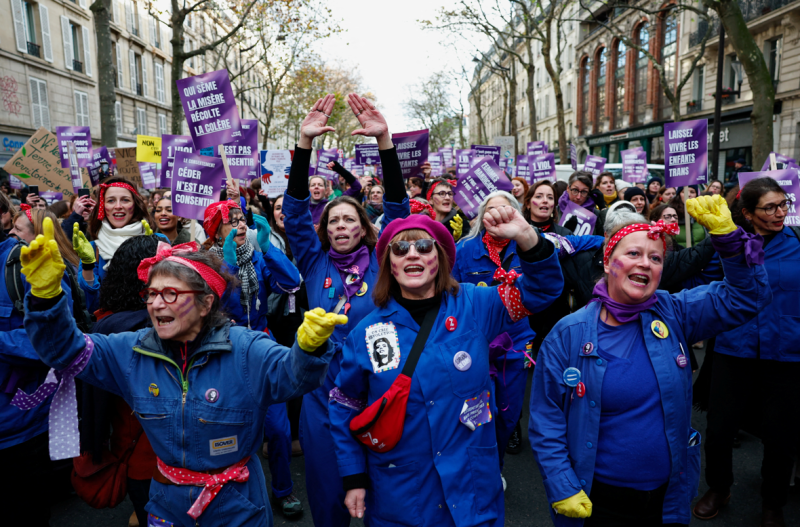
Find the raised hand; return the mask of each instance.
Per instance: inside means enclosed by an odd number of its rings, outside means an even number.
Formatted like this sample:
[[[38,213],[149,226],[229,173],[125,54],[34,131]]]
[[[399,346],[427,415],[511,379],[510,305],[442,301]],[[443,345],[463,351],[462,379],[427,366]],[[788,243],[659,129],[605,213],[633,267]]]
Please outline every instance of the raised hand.
[[[94,249],[84,234],[79,228],[78,223],[73,223],[73,234],[72,239],[73,247],[75,251],[84,265],[93,264],[96,262],[96,257]]]
[[[31,294],[39,298],[54,298],[62,292],[61,283],[65,266],[57,244],[54,238],[54,232],[53,221],[49,218],[45,218],[43,222],[43,234],[38,235],[35,240],[31,242],[30,247],[21,247],[20,260],[22,267],[21,271],[26,277],[28,282],[31,286]]]
[[[718,195],[712,196],[701,196],[687,200],[686,205],[687,210],[691,216],[708,229],[710,234],[715,235],[723,235],[732,232],[737,228],[732,219],[731,213],[725,200],[722,196]]]
[[[153,235],[153,232],[147,220],[143,219],[141,222],[145,236],[149,236]]]
[[[458,242],[462,235],[463,229],[463,222],[462,218],[457,214],[449,223],[453,231],[453,235],[454,241]]]
[[[348,97],[347,101],[362,128],[354,130],[350,135],[360,135],[370,137],[375,137],[378,141],[379,149],[391,149],[393,146],[389,132],[388,125],[384,117],[378,109],[367,99],[352,92]]]
[[[313,106],[301,124],[300,133],[300,139],[297,145],[303,148],[310,149],[312,140],[317,137],[335,129],[327,125],[329,119],[333,110],[335,99],[334,94],[329,94],[318,100]]]
[[[538,236],[535,229],[529,225],[519,212],[511,206],[504,206],[488,210],[484,213],[483,223],[486,230],[492,237],[499,239],[512,239],[516,241],[522,251],[528,250],[534,247],[538,242]]]
[[[333,162],[328,162],[326,166],[329,170],[333,170],[335,163]]]
[[[305,351],[310,353],[315,351],[326,342],[335,329],[336,325],[348,324],[348,316],[331,313],[327,313],[321,308],[315,308],[304,313],[304,320],[298,329],[297,334],[297,342],[299,347]]]
[[[261,249],[262,253],[267,253],[270,248],[270,236],[271,228],[267,219],[259,214],[254,212],[253,219],[256,225],[257,231],[257,241]]]

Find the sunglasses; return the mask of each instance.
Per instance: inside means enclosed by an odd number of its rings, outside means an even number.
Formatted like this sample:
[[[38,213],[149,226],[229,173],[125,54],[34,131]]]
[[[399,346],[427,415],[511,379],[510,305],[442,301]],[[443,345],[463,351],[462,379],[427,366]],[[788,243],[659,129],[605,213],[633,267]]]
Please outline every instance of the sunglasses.
[[[411,246],[414,246],[418,254],[428,254],[432,252],[435,244],[435,240],[429,239],[420,239],[412,242],[406,241],[400,241],[390,244],[393,255],[400,257],[405,256],[409,253]]]

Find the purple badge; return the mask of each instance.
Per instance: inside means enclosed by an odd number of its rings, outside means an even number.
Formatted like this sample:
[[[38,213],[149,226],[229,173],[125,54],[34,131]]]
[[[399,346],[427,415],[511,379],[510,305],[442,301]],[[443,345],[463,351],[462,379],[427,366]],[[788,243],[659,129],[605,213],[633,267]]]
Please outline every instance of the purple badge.
[[[583,345],[582,351],[584,355],[589,355],[592,353],[593,349],[593,345],[590,341]]]
[[[682,352],[681,354],[677,356],[676,361],[677,365],[681,368],[685,368],[687,364],[687,360],[685,355]]]
[[[453,361],[456,368],[460,371],[465,371],[469,370],[472,364],[472,359],[470,355],[465,351],[460,351],[455,354]]]
[[[708,150],[707,146],[708,134],[708,119],[690,121],[683,121],[675,123],[665,123],[664,128],[665,178],[667,187],[676,187],[707,182],[708,164]]]
[[[219,394],[218,390],[214,388],[209,388],[205,393],[205,397],[207,401],[211,403],[215,403],[217,402],[219,398]]]
[[[490,391],[484,391],[478,396],[474,398],[466,400],[463,404],[459,419],[459,421],[473,431],[478,427],[492,421],[492,416],[489,405],[490,399]]]

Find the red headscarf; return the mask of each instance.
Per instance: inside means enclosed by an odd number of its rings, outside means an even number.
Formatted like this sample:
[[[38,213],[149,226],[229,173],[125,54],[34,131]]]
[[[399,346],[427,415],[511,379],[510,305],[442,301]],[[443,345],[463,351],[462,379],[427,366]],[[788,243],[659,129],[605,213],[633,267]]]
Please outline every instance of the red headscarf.
[[[111,187],[117,188],[121,188],[125,189],[129,191],[134,195],[139,195],[135,188],[131,185],[125,182],[116,182],[109,184],[100,184],[99,199],[98,220],[104,220],[106,216],[105,209],[104,200],[106,188],[107,189]]]
[[[194,270],[206,281],[214,292],[221,298],[225,292],[228,283],[215,271],[203,263],[189,260],[176,255],[183,253],[190,253],[199,251],[196,242],[180,244],[173,247],[168,244],[163,242],[159,242],[156,256],[142,260],[137,270],[138,278],[147,284],[152,267],[159,262],[166,260],[181,264]]]
[[[229,221],[229,214],[231,209],[240,209],[240,205],[233,201],[229,200],[213,203],[206,208],[204,215],[203,227],[208,237],[213,238],[215,234],[216,234],[221,223]]]
[[[28,218],[31,223],[33,223],[32,214],[32,209],[30,205],[26,204],[21,204],[20,206],[20,210],[24,212]]]
[[[411,199],[409,201],[411,214],[417,214],[426,211],[432,219],[436,219],[435,213],[432,207],[417,200]]]
[[[666,235],[677,235],[680,230],[678,224],[665,224],[662,219],[657,222],[651,222],[651,225],[640,223],[629,225],[619,230],[609,241],[604,253],[604,265],[608,265],[610,256],[615,246],[626,236],[634,232],[647,231],[648,238],[655,240],[661,238],[666,252]]]

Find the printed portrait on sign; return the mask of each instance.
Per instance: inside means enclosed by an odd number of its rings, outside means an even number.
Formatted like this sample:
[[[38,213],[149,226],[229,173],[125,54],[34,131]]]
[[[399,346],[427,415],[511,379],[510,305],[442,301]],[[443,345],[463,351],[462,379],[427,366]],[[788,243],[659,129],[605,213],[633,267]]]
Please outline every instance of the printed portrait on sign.
[[[395,369],[399,366],[401,357],[397,331],[393,323],[380,323],[372,325],[367,328],[365,337],[368,356],[374,372],[378,373],[390,370]]]

